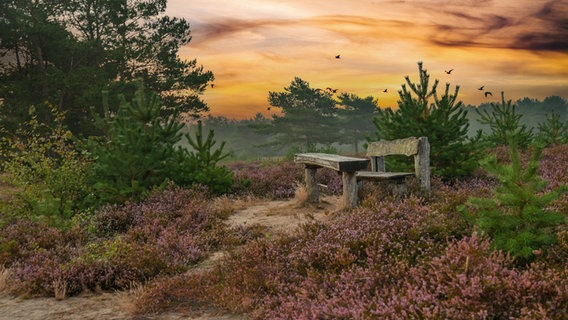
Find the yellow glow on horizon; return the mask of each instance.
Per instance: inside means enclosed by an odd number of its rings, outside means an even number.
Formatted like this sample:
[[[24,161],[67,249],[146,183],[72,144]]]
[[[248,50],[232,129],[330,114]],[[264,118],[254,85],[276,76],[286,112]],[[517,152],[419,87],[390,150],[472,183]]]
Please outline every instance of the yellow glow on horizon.
[[[568,51],[524,50],[522,46],[538,45],[547,38],[535,38],[534,43],[526,43],[541,33],[551,32],[550,22],[561,21],[563,7],[555,7],[555,17],[544,19],[538,15],[543,5],[530,0],[504,0],[478,7],[474,1],[447,2],[441,0],[393,1],[370,1],[358,0],[348,3],[335,0],[298,1],[292,0],[285,2],[266,0],[243,3],[220,0],[195,0],[193,12],[186,8],[191,5],[179,0],[170,0],[168,4],[172,11],[180,10],[189,21],[197,21],[192,29],[193,40],[180,54],[182,58],[193,59],[215,74],[214,88],[208,88],[203,97],[210,107],[212,114],[241,119],[253,117],[258,112],[269,116],[267,97],[269,91],[283,91],[296,76],[310,83],[313,88],[335,87],[338,91],[376,97],[381,107],[396,107],[398,98],[398,93],[408,74],[413,82],[418,80],[417,62],[422,60],[432,79],[439,79],[441,90],[448,83],[461,86],[459,98],[467,105],[498,101],[501,91],[505,91],[506,98],[514,100],[527,97],[542,99],[550,95],[568,96]],[[493,92],[493,97],[487,97],[479,89],[480,85]],[[443,72],[453,68],[451,75]],[[341,59],[335,59],[336,54],[341,54]]]

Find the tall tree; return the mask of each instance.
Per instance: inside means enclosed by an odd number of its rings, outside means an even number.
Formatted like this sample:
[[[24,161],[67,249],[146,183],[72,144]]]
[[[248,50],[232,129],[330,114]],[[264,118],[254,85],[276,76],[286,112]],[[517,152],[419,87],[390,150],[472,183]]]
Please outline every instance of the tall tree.
[[[0,62],[0,97],[3,101],[2,111],[4,122],[18,122],[22,118],[22,108],[48,100],[58,104],[62,110],[68,111],[68,125],[76,132],[90,133],[92,107],[102,112],[101,91],[106,88],[111,94],[111,105],[118,105],[118,92],[132,97],[136,89],[131,80],[141,77],[150,89],[160,94],[164,104],[163,113],[183,112],[198,113],[207,110],[207,106],[199,97],[213,78],[212,73],[197,65],[196,60],[182,60],[178,55],[179,48],[191,41],[189,25],[186,20],[164,16],[167,0],[5,0],[0,5],[0,28],[2,35],[0,50],[3,58]]]
[[[284,88],[284,92],[269,92],[268,102],[271,106],[281,108],[282,115],[274,115],[273,120],[271,125],[267,126],[265,132],[272,133],[277,135],[278,144],[283,145],[301,145],[306,150],[312,150],[318,144],[328,145],[334,142],[337,142],[340,136],[338,123],[336,103],[331,92],[315,88],[311,88],[308,82],[296,77],[288,87]]]

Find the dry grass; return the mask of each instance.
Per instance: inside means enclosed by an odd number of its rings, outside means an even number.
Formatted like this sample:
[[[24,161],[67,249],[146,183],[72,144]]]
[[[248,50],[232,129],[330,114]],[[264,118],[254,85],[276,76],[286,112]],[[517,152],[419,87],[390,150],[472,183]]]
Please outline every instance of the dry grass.
[[[296,188],[295,193],[294,199],[297,205],[297,207],[305,207],[308,203],[308,194],[306,186],[302,184],[298,184]]]
[[[213,200],[210,206],[213,212],[215,212],[220,218],[225,219],[227,218],[236,211],[245,209],[251,205],[256,199],[250,196],[242,198],[236,198],[224,195],[218,197]]]
[[[11,274],[10,269],[3,267],[5,266],[0,266],[0,296],[6,294],[9,288],[9,282],[10,276]]]
[[[143,294],[145,289],[144,285],[138,282],[131,282],[129,291],[122,291],[118,293],[118,302],[121,307],[125,311],[130,314],[136,314],[138,310],[138,306],[137,306],[136,302]]]
[[[68,286],[68,282],[61,278],[59,278],[53,281],[54,295],[56,300],[60,301],[66,299],[67,295]]]

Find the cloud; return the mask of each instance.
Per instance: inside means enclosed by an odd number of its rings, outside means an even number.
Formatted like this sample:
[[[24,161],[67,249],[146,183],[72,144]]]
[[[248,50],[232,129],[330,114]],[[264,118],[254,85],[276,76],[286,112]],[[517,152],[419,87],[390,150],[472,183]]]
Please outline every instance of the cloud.
[[[512,47],[522,49],[537,51],[554,51],[568,53],[568,1],[561,1],[557,0],[547,2],[535,13],[532,16],[538,23],[542,31],[538,32],[523,32],[518,35],[513,43]]]
[[[451,10],[444,11],[447,18],[443,24],[434,24],[434,31],[431,36],[431,42],[439,46],[456,47],[477,47],[518,49],[536,51],[568,52],[568,4],[567,0],[557,0],[547,2],[539,6],[531,8],[506,11],[507,8],[488,7],[484,8],[478,8],[467,13],[463,11]]]
[[[201,42],[207,42],[214,41],[231,36],[238,32],[259,30],[264,27],[293,24],[293,22],[289,20],[247,19],[248,20],[229,18],[220,19],[198,24],[193,29],[193,33],[200,33]]]

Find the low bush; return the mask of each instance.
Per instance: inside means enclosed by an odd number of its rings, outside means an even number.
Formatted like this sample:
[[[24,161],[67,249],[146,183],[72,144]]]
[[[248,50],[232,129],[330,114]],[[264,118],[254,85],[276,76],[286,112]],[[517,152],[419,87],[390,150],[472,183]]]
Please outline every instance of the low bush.
[[[13,293],[54,296],[56,289],[55,285],[65,283],[67,295],[77,294],[85,290],[126,289],[133,283],[146,281],[158,276],[178,274],[203,259],[208,253],[223,243],[223,226],[219,218],[208,207],[208,196],[204,191],[173,188],[165,191],[152,193],[146,201],[139,203],[130,203],[123,206],[113,205],[77,219],[77,226],[68,230],[51,228],[42,223],[19,219],[3,226],[0,235],[0,264],[10,268],[13,275],[11,286]]]
[[[161,280],[150,284],[137,302],[141,312],[158,312],[180,301],[191,304],[193,309],[213,305],[232,312],[243,312],[255,319],[405,319],[411,318],[440,319],[484,318],[561,319],[568,311],[568,273],[565,268],[566,254],[562,254],[568,243],[568,232],[559,230],[557,244],[543,250],[531,264],[520,265],[511,257],[491,247],[491,239],[476,232],[474,225],[463,217],[464,204],[471,196],[489,196],[500,181],[492,177],[478,176],[449,182],[433,179],[433,195],[428,199],[403,196],[388,196],[374,197],[370,188],[361,208],[339,214],[330,222],[305,224],[299,234],[272,239],[258,238],[233,251],[212,270],[199,274]],[[558,154],[559,146],[554,151],[544,150],[539,173],[552,177],[551,184],[565,184],[566,175],[558,164],[567,162],[568,153]],[[551,206],[565,206],[568,199],[559,197]]]
[[[234,173],[234,183],[233,192],[242,195],[252,195],[259,198],[282,199],[290,198],[294,197],[298,184],[303,184],[305,182],[303,165],[293,163],[288,161],[284,162],[278,162],[269,164],[257,161],[258,162],[239,162],[228,165],[229,169]],[[337,195],[342,193],[342,184],[341,175],[333,170],[323,168],[317,171],[317,178],[320,183],[327,186],[324,192]]]
[[[3,218],[14,217],[25,217],[37,220],[45,220],[50,226],[68,227],[69,218],[86,207],[84,200],[92,190],[87,182],[88,168],[90,161],[85,155],[77,151],[75,145],[76,139],[72,134],[63,124],[65,120],[65,113],[60,111],[57,107],[46,102],[44,107],[48,108],[48,116],[54,119],[52,125],[41,121],[35,106],[29,109],[29,120],[21,124],[14,133],[7,135],[1,139],[0,158],[4,159],[1,166],[4,173],[0,178],[14,187],[11,196],[0,200],[0,210],[3,214]]]

